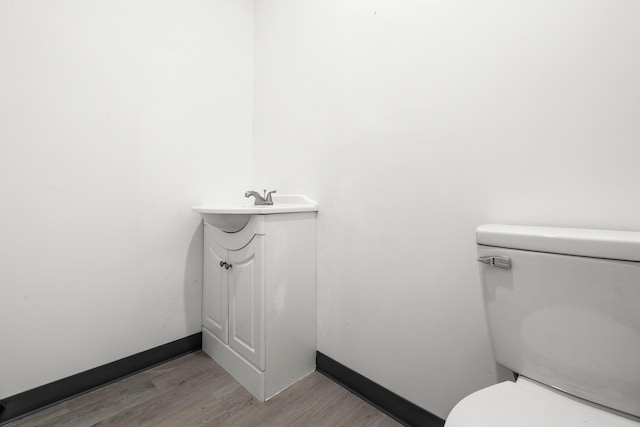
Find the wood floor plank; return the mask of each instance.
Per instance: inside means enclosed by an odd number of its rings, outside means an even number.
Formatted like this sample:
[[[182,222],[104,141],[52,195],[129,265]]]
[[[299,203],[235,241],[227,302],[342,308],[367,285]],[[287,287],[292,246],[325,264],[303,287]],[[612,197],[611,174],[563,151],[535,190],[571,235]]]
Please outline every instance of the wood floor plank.
[[[142,372],[107,385],[81,395],[67,401],[67,406],[70,411],[78,411],[84,407],[104,401],[118,399],[119,396],[129,393],[131,389],[144,383],[147,384],[141,387],[147,387],[151,381],[150,375],[145,372]]]
[[[6,427],[119,427],[142,426],[165,427],[277,427],[300,426],[329,427],[393,427],[402,425],[320,373],[314,372],[266,402],[259,402],[225,371],[205,354],[199,351],[168,362],[104,387],[7,424]]]
[[[32,427],[36,425],[45,423],[52,419],[67,413],[69,412],[66,401],[46,408],[25,417],[17,419],[6,425],[6,426],[17,427]]]
[[[213,391],[228,379],[222,378],[214,372],[202,372],[197,376],[193,376],[165,390],[160,390],[154,398],[133,407],[97,424],[97,426],[127,426],[131,425],[142,426],[167,426],[186,425],[199,417],[208,410],[219,412],[224,410],[223,406],[213,397]]]
[[[171,361],[166,364],[157,366],[144,372],[149,374],[155,385],[160,390],[166,390],[195,378],[204,373],[219,375],[227,373],[223,369],[203,352],[195,352]]]

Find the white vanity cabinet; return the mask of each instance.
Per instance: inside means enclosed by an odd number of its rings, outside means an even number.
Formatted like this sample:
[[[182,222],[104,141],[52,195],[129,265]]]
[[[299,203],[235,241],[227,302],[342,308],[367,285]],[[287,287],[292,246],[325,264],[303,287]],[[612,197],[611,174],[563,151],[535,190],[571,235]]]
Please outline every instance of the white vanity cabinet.
[[[203,281],[203,327],[258,368],[264,370],[264,293],[265,287],[264,272],[264,235],[252,235],[247,243],[239,236],[233,247],[225,249],[217,243],[211,226],[205,226],[206,257]]]
[[[205,220],[204,231],[203,312],[203,350],[226,370],[260,401],[266,400],[315,370],[316,336],[316,211],[251,214],[245,226],[235,232],[223,231]]]

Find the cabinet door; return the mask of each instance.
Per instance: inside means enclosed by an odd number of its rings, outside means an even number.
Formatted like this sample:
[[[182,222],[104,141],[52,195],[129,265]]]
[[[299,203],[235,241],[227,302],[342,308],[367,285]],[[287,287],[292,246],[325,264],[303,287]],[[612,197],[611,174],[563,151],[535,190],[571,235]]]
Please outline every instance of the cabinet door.
[[[233,349],[260,369],[265,370],[265,307],[264,236],[255,235],[250,243],[242,249],[228,252],[229,262],[233,265],[229,270],[229,344]]]
[[[228,291],[227,274],[225,268],[219,265],[227,260],[227,250],[216,244],[211,232],[211,226],[205,225],[204,230],[204,253],[203,286],[203,326],[226,344],[228,341]]]

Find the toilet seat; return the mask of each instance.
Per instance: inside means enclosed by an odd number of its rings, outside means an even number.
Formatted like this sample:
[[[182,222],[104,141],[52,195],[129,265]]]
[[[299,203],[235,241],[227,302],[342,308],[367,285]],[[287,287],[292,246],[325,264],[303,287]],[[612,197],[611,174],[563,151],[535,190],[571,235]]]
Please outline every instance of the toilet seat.
[[[603,410],[557,391],[550,389],[524,377],[520,376],[516,382],[506,381],[476,392],[466,397],[455,406],[446,421],[445,427],[567,427],[640,427],[640,420],[635,420]]]

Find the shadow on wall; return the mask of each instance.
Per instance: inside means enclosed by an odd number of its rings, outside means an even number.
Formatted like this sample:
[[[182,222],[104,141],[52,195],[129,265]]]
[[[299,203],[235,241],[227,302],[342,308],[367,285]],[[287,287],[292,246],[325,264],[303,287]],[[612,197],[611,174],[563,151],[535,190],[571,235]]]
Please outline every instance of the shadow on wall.
[[[185,263],[184,292],[184,309],[187,327],[200,329],[202,309],[201,299],[202,295],[203,265],[204,221],[200,221],[192,236],[187,252]]]

